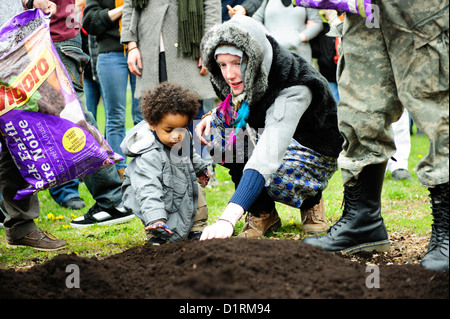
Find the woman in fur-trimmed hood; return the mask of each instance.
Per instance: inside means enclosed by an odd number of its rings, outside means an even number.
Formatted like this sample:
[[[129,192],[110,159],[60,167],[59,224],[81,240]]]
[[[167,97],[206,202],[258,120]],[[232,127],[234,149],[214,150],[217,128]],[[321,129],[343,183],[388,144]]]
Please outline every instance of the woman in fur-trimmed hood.
[[[218,96],[223,102],[197,126],[196,133],[203,143],[207,142],[202,136],[207,127],[212,126],[211,144],[216,161],[218,153],[225,154],[225,160],[221,155],[219,161],[230,170],[230,174],[237,188],[221,218],[204,232],[203,239],[231,236],[235,223],[248,210],[242,237],[261,237],[270,229],[278,227],[281,223],[275,208],[275,200],[301,209],[304,227],[312,231],[324,231],[327,227],[323,211],[322,190],[326,188],[329,179],[337,168],[336,159],[341,149],[343,141],[337,126],[337,108],[327,82],[314,68],[301,57],[282,48],[273,38],[266,34],[261,24],[246,16],[236,15],[230,20],[213,28],[205,34],[201,46],[203,63],[210,73],[212,84]],[[239,134],[252,135],[243,156],[239,157]],[[232,162],[226,154],[231,148],[235,151]],[[256,146],[250,151],[253,142]]]

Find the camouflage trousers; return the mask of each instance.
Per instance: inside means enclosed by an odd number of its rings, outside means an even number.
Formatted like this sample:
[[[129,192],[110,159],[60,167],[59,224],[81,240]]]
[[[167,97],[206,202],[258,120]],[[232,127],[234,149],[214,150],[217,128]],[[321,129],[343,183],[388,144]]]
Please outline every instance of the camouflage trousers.
[[[417,175],[422,186],[429,187],[449,182],[449,1],[435,0],[425,1],[399,0],[397,1],[374,1],[380,15],[375,10],[374,20],[369,23],[359,16],[348,14],[345,19],[337,73],[340,101],[338,108],[339,128],[344,137],[343,150],[337,161],[342,172],[344,184],[354,181],[366,165],[386,162],[396,152],[391,124],[399,119],[405,107],[417,126],[429,139],[429,153],[421,159],[417,166]]]

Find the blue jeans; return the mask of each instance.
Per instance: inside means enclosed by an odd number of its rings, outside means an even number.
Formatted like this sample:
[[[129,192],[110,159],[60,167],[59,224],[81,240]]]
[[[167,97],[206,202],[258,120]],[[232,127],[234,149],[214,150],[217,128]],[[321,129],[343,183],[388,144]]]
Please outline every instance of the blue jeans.
[[[130,79],[130,84],[133,96],[135,87],[136,79],[135,75],[131,74],[128,69],[127,58],[122,52],[111,52],[107,53],[99,53],[97,60],[97,73],[99,78],[104,106],[106,114],[106,128],[105,133],[106,139],[113,150],[125,158],[120,146],[125,136],[125,127],[128,79]],[[142,116],[138,104],[139,101],[133,97],[132,100],[132,112],[133,122],[136,124],[142,120]],[[126,168],[126,159],[116,165],[117,169]]]
[[[49,189],[49,192],[54,201],[60,205],[62,205],[69,200],[73,198],[80,197],[79,190],[78,191],[79,182],[79,181],[80,180],[76,179],[61,185],[59,185]]]
[[[83,177],[83,181],[98,205],[105,209],[112,208],[118,206],[122,202],[121,185],[122,183],[118,174],[115,166],[109,166],[87,176]],[[83,89],[83,84],[82,77],[79,72],[80,68],[85,62],[86,55],[81,49],[81,35],[65,41],[54,43],[62,62],[69,71],[70,76],[85,115],[87,122],[97,128],[97,125],[92,113],[87,110],[86,105],[86,98]],[[60,185],[63,187],[67,185]]]
[[[84,80],[84,90],[86,98],[86,105],[87,109],[91,112],[95,119],[96,121],[97,119],[97,110],[98,106],[101,96],[101,91],[99,82],[89,78],[85,77]]]
[[[334,98],[335,98],[336,102],[339,103],[339,99],[340,99],[339,97],[338,86],[336,82],[329,82],[329,85]]]

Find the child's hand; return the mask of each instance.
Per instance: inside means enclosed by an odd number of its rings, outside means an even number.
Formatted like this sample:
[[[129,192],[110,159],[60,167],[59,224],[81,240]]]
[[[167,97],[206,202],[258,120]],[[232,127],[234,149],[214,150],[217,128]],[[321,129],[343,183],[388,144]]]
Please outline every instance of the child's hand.
[[[173,235],[173,231],[171,231],[168,225],[163,221],[157,221],[153,223],[144,228],[146,229],[144,230],[148,230],[155,235],[163,238],[167,238]]]
[[[198,178],[199,181],[202,187],[205,187],[208,183],[210,178],[210,174],[208,170],[209,169],[204,169],[203,171]]]

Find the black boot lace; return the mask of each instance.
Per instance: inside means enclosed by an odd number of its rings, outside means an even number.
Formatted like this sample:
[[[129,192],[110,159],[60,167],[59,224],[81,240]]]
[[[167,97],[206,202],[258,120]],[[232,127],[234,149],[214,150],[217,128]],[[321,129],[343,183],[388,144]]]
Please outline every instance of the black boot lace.
[[[328,230],[330,231],[334,230],[342,226],[352,219],[357,211],[357,207],[361,192],[360,182],[358,182],[354,185],[350,186],[344,186],[344,195],[342,204],[341,209],[343,208],[343,212],[341,218]]]
[[[443,245],[448,245],[449,239],[449,184],[439,185],[433,188],[429,188],[432,207],[433,222],[432,227],[432,234],[430,240],[430,248]]]

